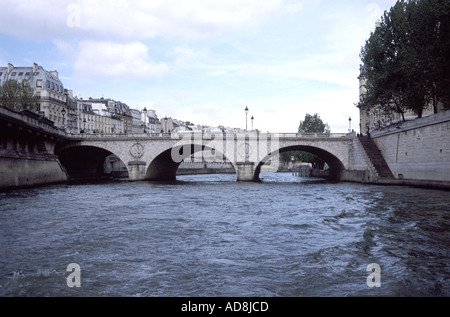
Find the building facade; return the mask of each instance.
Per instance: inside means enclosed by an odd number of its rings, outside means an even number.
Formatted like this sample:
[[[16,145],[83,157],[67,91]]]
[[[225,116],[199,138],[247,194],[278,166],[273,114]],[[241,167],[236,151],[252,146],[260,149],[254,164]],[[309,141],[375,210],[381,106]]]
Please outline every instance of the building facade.
[[[14,80],[20,83],[27,81],[29,87],[33,88],[35,95],[39,101],[38,108],[41,115],[54,122],[55,126],[63,129],[65,126],[67,111],[67,101],[64,86],[60,79],[57,71],[48,71],[36,63],[29,67],[17,67],[10,63],[8,63],[7,67],[0,67],[0,86],[9,80]]]
[[[89,98],[89,102],[90,102],[94,105],[93,107],[98,113],[100,115],[106,116],[111,118],[111,133],[133,133],[133,119],[128,105],[120,101],[117,101],[109,98],[105,98]]]
[[[48,71],[36,63],[31,66],[19,67],[10,63],[5,67],[0,67],[0,87],[9,80],[14,80],[20,83],[27,82],[27,86],[33,89],[34,95],[38,100],[38,111],[40,116],[53,122],[54,126],[68,133],[75,134],[84,133],[88,134],[93,133],[133,134],[150,133],[173,133],[183,131],[202,131],[202,127],[167,117],[159,119],[155,110],[142,110],[132,109],[125,103],[108,98],[90,98],[86,99],[75,97],[72,90],[65,88],[59,77],[58,71]]]
[[[144,133],[151,133],[151,134],[155,133],[159,133],[161,130],[161,123],[156,114],[156,111],[151,109],[147,110],[148,109],[144,108],[141,113],[141,119],[144,123],[145,126]]]

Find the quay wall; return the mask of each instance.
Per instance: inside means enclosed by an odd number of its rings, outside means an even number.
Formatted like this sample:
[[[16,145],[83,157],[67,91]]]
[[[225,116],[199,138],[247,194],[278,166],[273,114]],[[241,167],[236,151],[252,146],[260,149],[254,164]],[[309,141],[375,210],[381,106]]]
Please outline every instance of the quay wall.
[[[231,163],[221,162],[184,162],[180,164],[180,165],[177,171],[177,175],[185,175],[206,174],[235,174],[235,170]]]
[[[0,158],[0,190],[6,190],[10,189],[35,186],[66,182],[68,179],[67,175],[56,156],[48,157],[17,157],[1,155]]]
[[[66,171],[54,153],[55,143],[64,140],[64,133],[53,127],[52,123],[39,117],[38,115],[28,111],[17,112],[5,107],[0,107],[0,190],[5,190],[17,188],[44,185],[64,182],[68,180]]]
[[[380,149],[385,160],[397,181],[406,184],[413,183],[420,184],[421,181],[425,184],[435,183],[450,186],[450,109],[436,114],[390,126],[381,130],[372,131],[370,135]]]

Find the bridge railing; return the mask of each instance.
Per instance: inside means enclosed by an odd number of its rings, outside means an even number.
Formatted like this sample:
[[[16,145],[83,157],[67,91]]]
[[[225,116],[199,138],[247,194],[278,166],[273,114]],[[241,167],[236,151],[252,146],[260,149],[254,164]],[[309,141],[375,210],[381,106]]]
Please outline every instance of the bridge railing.
[[[94,139],[97,138],[136,138],[157,137],[170,137],[174,135],[174,133],[79,133],[69,134],[68,132],[67,137],[72,138]]]
[[[215,136],[234,135],[243,135],[247,134],[251,136],[253,135],[255,136],[259,134],[282,138],[342,138],[349,135],[346,133],[257,133],[253,132],[243,133],[245,132],[237,133],[202,132],[184,132],[180,133],[140,133],[136,134],[124,133],[91,133],[71,134],[67,134],[67,137],[79,139],[79,138],[86,139],[109,138],[165,138],[180,139],[186,136],[200,136],[203,138],[207,138]]]
[[[322,138],[338,138],[345,137],[349,134],[345,133],[276,133],[277,136],[284,138],[303,138],[301,137],[309,138],[313,137]]]

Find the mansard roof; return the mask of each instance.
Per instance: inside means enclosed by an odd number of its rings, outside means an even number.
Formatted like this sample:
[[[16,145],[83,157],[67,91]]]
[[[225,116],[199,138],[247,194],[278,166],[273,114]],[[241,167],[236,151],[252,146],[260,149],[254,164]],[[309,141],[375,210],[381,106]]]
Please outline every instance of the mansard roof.
[[[31,66],[15,66],[9,63],[7,67],[0,67],[0,85],[1,85],[8,80],[15,80],[19,82],[26,80],[29,82],[31,88],[41,88],[53,90],[59,93],[64,93],[64,87],[63,83],[59,79],[57,71],[47,71],[41,66],[35,63]]]

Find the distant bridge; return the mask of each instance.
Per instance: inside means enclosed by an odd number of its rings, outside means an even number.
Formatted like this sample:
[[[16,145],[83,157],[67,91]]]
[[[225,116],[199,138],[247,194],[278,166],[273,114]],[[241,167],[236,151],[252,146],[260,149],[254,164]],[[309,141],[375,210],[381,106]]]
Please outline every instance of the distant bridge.
[[[212,151],[216,153],[222,153],[225,160],[231,163],[236,172],[238,181],[258,181],[262,165],[273,167],[273,171],[278,170],[278,164],[271,164],[273,158],[280,153],[288,151],[305,151],[316,155],[323,159],[329,167],[329,178],[340,180],[347,179],[346,173],[355,167],[353,142],[356,134],[305,134],[283,133],[257,133],[253,132],[230,134],[214,133],[188,133],[158,134],[135,134],[131,135],[109,134],[96,134],[66,135],[66,141],[55,148],[55,152],[69,172],[89,168],[93,170],[98,169],[107,155],[114,154],[124,163],[128,170],[129,180],[175,180],[178,167],[183,160],[200,151]]]

